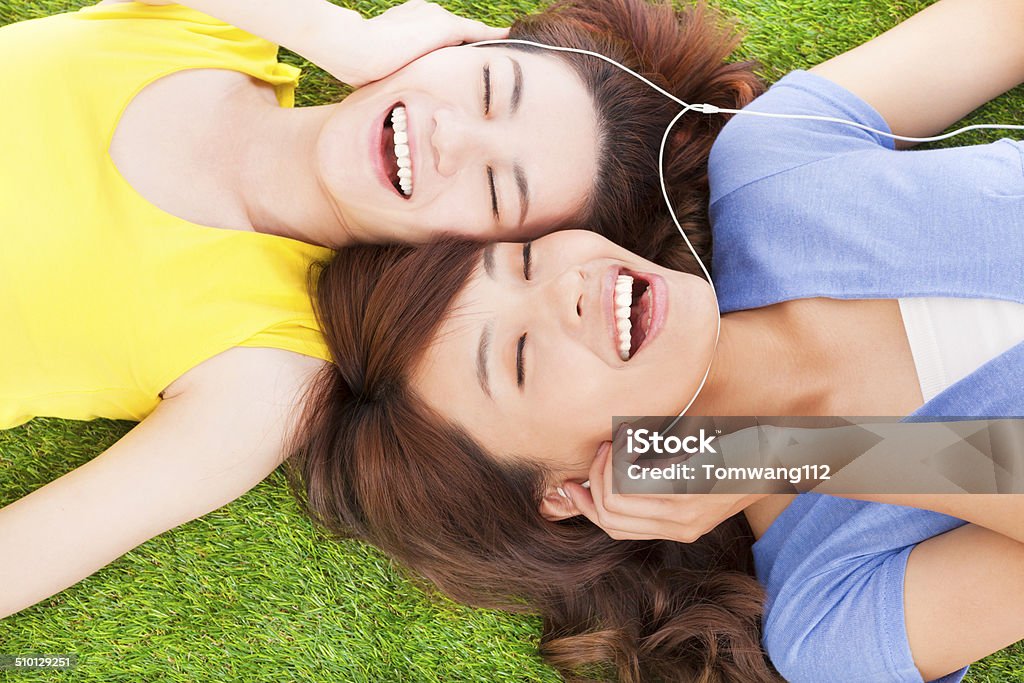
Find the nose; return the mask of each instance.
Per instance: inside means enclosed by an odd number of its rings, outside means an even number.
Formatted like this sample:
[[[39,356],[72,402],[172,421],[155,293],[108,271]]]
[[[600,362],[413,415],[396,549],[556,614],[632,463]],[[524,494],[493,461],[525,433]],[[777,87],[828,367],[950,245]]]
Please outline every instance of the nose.
[[[447,108],[438,108],[434,114],[434,129],[431,136],[431,145],[433,149],[436,170],[441,176],[449,177],[465,166],[474,158],[487,153],[486,145],[487,141],[484,135],[479,121],[475,121],[455,110]]]
[[[560,327],[568,334],[575,336],[582,332],[583,322],[583,311],[582,300],[585,288],[585,278],[582,270],[575,268],[568,268],[550,279],[544,286],[544,307],[554,324]]]
[[[531,280],[513,288],[505,288],[501,297],[503,306],[501,315],[511,327],[529,331],[535,348],[544,348],[562,353],[588,350],[600,356],[605,356],[602,345],[611,348],[611,342],[606,340],[605,323],[599,308],[600,293],[595,288],[600,278],[595,279],[592,272],[584,266],[571,266],[549,275],[534,275]]]
[[[549,331],[558,329],[572,336],[576,336],[582,331],[584,312],[582,303],[585,287],[585,277],[581,269],[569,268],[559,273],[551,275],[542,279],[535,277],[512,290],[505,290],[503,298],[510,307],[505,314],[511,314],[513,319],[539,324]]]

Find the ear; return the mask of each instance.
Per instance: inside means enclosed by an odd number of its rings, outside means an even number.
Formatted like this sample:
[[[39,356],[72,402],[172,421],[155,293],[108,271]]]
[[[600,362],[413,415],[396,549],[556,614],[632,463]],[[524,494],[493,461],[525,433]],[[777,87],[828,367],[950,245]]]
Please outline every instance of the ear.
[[[550,521],[558,521],[576,516],[582,514],[571,500],[564,496],[559,492],[558,487],[550,486],[545,493],[544,497],[540,503],[539,508],[540,514],[546,519]]]

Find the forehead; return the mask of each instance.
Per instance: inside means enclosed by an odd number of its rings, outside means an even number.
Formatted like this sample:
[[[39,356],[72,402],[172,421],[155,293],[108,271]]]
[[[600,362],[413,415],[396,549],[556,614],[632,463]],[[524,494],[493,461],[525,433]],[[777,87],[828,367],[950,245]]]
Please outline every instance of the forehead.
[[[482,333],[487,325],[493,322],[493,313],[487,305],[487,288],[495,285],[485,273],[481,256],[465,287],[454,300],[436,335],[426,349],[412,377],[412,385],[417,394],[431,407],[446,418],[466,427],[474,434],[476,427],[489,421],[495,407],[494,400],[482,389],[478,360]],[[492,387],[496,369],[490,368]]]

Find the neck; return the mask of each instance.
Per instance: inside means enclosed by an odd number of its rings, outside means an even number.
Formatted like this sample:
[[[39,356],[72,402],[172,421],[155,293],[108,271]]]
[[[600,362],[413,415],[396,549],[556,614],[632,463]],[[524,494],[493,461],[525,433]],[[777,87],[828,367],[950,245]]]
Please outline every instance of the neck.
[[[740,311],[723,316],[720,338],[706,385],[688,413],[705,415],[815,415],[821,412],[833,387],[832,366],[826,354],[820,353],[814,337],[787,315],[784,305],[750,311]]]
[[[239,118],[247,123],[240,125],[238,132],[235,191],[240,198],[254,230],[328,247],[336,247],[348,241],[349,234],[340,211],[318,179],[316,150],[319,133],[336,105],[295,108],[284,108],[262,101],[250,116]]]

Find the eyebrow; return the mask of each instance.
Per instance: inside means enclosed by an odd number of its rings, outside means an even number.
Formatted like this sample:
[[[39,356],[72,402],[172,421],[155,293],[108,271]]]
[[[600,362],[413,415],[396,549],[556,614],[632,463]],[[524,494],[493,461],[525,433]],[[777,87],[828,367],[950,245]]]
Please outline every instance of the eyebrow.
[[[523,389],[524,385],[525,374],[523,364],[523,350],[528,335],[525,332],[519,339],[517,344],[516,363],[517,387],[521,390]]]
[[[492,323],[488,322],[484,327],[479,342],[477,354],[477,379],[482,389],[487,396],[492,398],[489,382],[487,359],[491,344],[492,334]]]
[[[494,255],[495,251],[495,243],[491,242],[483,249],[483,263],[486,274],[493,280],[495,276],[494,272],[495,268],[495,259]]]
[[[520,210],[519,225],[524,225],[529,208],[529,199],[530,201],[529,187],[525,172],[520,164],[516,163],[514,166],[514,174],[520,200]]]
[[[482,331],[478,345],[476,367],[477,365],[477,379],[483,391],[489,398],[493,398],[489,385],[489,376],[487,363],[492,337],[492,323],[488,322]],[[486,274],[493,280],[495,276],[495,243],[490,243],[483,249],[482,260]]]
[[[514,79],[511,101],[511,111],[513,114],[517,112],[521,99],[523,86],[523,78],[521,65],[515,58],[509,57],[512,63]]]

